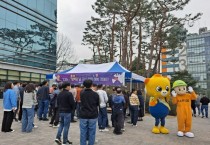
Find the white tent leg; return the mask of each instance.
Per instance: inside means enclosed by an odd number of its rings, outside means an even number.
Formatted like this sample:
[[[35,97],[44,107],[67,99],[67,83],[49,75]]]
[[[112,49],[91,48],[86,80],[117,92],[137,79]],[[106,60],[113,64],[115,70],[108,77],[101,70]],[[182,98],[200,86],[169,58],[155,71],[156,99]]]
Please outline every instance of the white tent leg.
[[[132,77],[130,80],[130,92],[132,92]]]

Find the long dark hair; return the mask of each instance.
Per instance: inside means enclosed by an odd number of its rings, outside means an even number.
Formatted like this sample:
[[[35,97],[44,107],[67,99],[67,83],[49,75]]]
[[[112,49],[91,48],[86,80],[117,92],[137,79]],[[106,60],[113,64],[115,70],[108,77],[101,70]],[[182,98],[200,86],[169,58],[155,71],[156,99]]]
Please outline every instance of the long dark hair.
[[[8,89],[12,89],[12,82],[7,82],[4,88],[4,91],[5,93]]]
[[[33,83],[29,83],[25,88],[25,92],[29,93],[34,92],[35,88],[35,85]]]

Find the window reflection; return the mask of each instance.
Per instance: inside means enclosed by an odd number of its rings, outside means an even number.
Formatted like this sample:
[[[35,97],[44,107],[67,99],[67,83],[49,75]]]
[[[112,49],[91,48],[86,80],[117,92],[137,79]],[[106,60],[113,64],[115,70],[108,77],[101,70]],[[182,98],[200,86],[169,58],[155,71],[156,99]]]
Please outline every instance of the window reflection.
[[[49,69],[55,69],[56,57],[55,58],[56,48],[56,33],[55,31],[40,24],[32,21],[14,13],[4,9],[0,7],[0,61],[6,61],[4,62],[14,63],[18,64],[44,68]],[[43,0],[30,0],[30,4],[25,0],[20,0],[19,2],[32,8],[32,3],[35,4],[33,7],[35,9],[39,7],[34,7],[38,4],[43,4]],[[43,12],[44,6],[40,6],[40,13]],[[54,13],[52,10],[50,15]]]

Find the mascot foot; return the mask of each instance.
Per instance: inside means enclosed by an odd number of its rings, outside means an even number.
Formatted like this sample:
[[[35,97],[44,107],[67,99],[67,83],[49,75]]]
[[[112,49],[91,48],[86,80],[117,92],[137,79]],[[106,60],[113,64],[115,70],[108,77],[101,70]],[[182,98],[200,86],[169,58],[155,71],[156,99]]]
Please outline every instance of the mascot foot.
[[[184,136],[184,133],[182,131],[178,131],[177,134],[177,136],[182,137]]]
[[[159,128],[160,132],[160,133],[164,134],[168,134],[169,132],[169,130],[163,126],[162,126]]]
[[[194,134],[191,132],[186,132],[184,135],[190,138],[194,138]]]
[[[152,130],[152,133],[159,134],[160,132],[159,128],[157,127],[159,126],[154,126]]]

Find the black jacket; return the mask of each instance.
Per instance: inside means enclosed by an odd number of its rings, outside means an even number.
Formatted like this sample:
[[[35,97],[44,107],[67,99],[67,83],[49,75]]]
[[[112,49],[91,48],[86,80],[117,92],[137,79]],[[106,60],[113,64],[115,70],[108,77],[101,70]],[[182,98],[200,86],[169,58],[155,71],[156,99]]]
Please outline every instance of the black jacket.
[[[203,105],[208,105],[209,101],[210,102],[209,98],[205,97],[202,97],[200,101],[202,104]]]
[[[37,96],[38,100],[43,100],[41,101],[50,100],[49,93],[49,87],[47,86],[43,86],[40,88],[39,89],[37,93]]]
[[[59,93],[57,97],[59,112],[62,113],[71,113],[73,108],[74,108],[75,104],[75,103],[72,93],[71,93],[67,90],[64,89],[63,91]]]
[[[80,96],[81,101],[80,108],[80,118],[85,119],[94,119],[98,117],[98,111],[99,101],[99,97],[98,93],[95,92],[91,89],[86,89],[80,93],[81,98]]]

